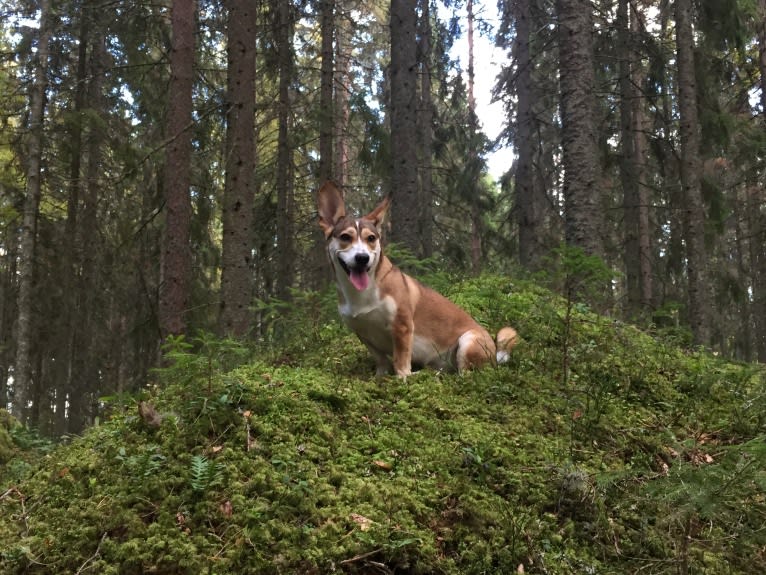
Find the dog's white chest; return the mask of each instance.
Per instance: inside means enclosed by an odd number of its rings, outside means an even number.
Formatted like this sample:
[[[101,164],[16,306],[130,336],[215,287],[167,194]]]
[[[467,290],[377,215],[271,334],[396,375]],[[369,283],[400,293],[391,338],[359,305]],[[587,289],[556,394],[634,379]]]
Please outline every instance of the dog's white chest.
[[[339,312],[344,323],[358,335],[361,339],[384,353],[391,353],[392,347],[391,325],[396,311],[396,303],[389,295],[381,299],[376,288],[361,292],[345,294],[346,296],[339,306]]]

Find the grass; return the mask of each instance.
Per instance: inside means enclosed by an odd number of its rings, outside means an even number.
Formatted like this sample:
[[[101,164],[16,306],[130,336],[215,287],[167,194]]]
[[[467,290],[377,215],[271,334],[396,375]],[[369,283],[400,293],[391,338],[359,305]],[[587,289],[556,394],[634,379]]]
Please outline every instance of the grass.
[[[512,322],[523,337],[509,364],[461,376],[423,371],[406,380],[374,381],[374,364],[357,340],[336,323],[330,299],[311,295],[296,303],[299,313],[276,317],[273,331],[294,334],[246,359],[237,344],[202,336],[192,348],[177,342],[173,365],[157,374],[157,389],[142,396],[162,417],[158,426],[145,423],[134,402],[114,403],[110,420],[3,477],[0,505],[0,573],[210,573],[453,573],[766,573],[765,381],[762,366],[737,364],[667,344],[632,327],[569,305],[539,287],[494,276],[477,280],[437,285],[493,330]]]

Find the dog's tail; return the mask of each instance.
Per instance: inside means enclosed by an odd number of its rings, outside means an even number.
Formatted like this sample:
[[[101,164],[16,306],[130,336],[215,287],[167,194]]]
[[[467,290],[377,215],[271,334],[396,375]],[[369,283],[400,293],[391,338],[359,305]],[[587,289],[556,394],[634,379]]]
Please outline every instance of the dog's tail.
[[[498,364],[506,363],[510,358],[511,349],[518,343],[518,335],[515,329],[509,326],[501,329],[496,336],[496,360]]]

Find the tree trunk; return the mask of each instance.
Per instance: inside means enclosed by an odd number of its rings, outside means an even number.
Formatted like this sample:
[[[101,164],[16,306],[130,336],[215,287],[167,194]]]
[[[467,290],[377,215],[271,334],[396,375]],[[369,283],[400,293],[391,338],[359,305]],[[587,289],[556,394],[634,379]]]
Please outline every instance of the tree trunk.
[[[334,59],[333,55],[334,39],[334,20],[335,0],[322,0],[320,20],[321,30],[321,50],[319,124],[319,185],[317,189],[325,182],[329,180],[335,180],[333,154],[334,102]]]
[[[542,220],[538,204],[533,169],[534,146],[533,142],[535,121],[532,103],[532,63],[530,49],[530,29],[531,19],[530,0],[519,0],[515,5],[515,22],[516,34],[513,46],[516,65],[516,79],[515,83],[517,104],[516,111],[517,118],[516,141],[517,156],[514,177],[517,221],[519,229],[519,258],[521,265],[528,269],[535,269],[540,259],[540,240]]]
[[[16,292],[15,279],[17,275],[17,255],[18,243],[10,242],[6,253],[0,255],[0,261],[4,261],[0,266],[3,272],[0,280],[0,406],[7,406],[10,398],[9,389],[10,367],[13,363],[13,355],[15,351],[12,346],[14,317],[16,306],[15,296]]]
[[[165,202],[165,224],[162,257],[162,275],[160,288],[159,311],[160,330],[163,341],[167,336],[183,334],[186,329],[186,314],[189,307],[191,286],[191,262],[190,239],[191,206],[190,191],[192,104],[194,61],[195,0],[173,0],[171,10],[172,44],[170,60],[171,73],[166,124],[166,136],[169,142],[166,152],[163,182]]]
[[[644,73],[640,55],[634,47],[632,61],[635,65],[632,70],[632,87],[634,95],[632,102],[633,109],[631,114],[634,158],[633,162],[636,172],[638,197],[638,246],[640,294],[640,302],[643,310],[648,310],[652,307],[653,291],[653,259],[652,255],[649,189],[646,172],[646,145],[644,103],[643,93]],[[644,31],[643,20],[638,3],[632,6],[633,10],[630,20],[630,25],[633,39]]]
[[[662,150],[659,174],[663,192],[668,206],[664,220],[660,225],[668,229],[666,251],[662,273],[660,277],[664,276],[656,302],[660,305],[668,300],[679,301],[687,296],[680,286],[684,279],[684,248],[683,243],[684,229],[682,212],[684,205],[681,187],[674,184],[680,180],[678,162],[674,161],[675,151],[672,147],[675,131],[672,123],[673,113],[673,80],[666,66],[660,72],[661,125],[660,125]],[[672,41],[671,23],[673,6],[669,3],[661,3],[659,16],[660,28],[659,37],[669,45]],[[667,59],[674,57],[668,53]]]
[[[473,0],[467,0],[467,32],[468,54],[468,84],[467,88],[469,123],[469,165],[471,170],[478,165],[479,158],[478,141],[478,118],[476,112],[475,89],[474,44],[474,23]],[[478,179],[467,182],[472,189],[470,198],[471,236],[471,271],[474,276],[478,276],[481,270],[482,262],[481,223],[481,213],[478,194],[480,188]],[[478,168],[475,172],[476,178],[480,177]]]
[[[597,182],[598,170],[598,153],[593,105],[595,78],[592,42],[592,4],[585,0],[557,0],[559,36],[560,86],[564,179],[563,190],[565,205],[565,233],[567,244],[583,249],[584,253],[603,257],[603,217],[600,190]]]
[[[228,15],[226,131],[225,185],[222,214],[223,237],[222,242],[222,267],[219,327],[222,334],[243,337],[249,333],[251,325],[251,306],[253,293],[252,259],[254,194],[252,189],[255,166],[255,129],[254,125],[255,101],[255,37],[256,9],[254,3],[249,0],[228,0]]]
[[[633,48],[638,31],[638,12],[630,10],[629,0],[620,0],[618,5],[617,20],[618,35],[621,130],[621,143],[620,170],[623,192],[623,205],[625,229],[624,261],[626,272],[627,296],[627,312],[630,317],[636,317],[650,308],[652,294],[651,253],[648,206],[648,197],[644,166],[645,145],[644,140],[643,97],[640,89],[643,79],[640,57]]]
[[[340,189],[344,189],[348,180],[350,157],[348,138],[348,133],[350,118],[350,111],[349,100],[352,89],[350,77],[350,65],[352,45],[348,40],[353,33],[347,20],[341,19],[335,22],[335,62],[333,111],[334,109],[334,172],[333,177]]]
[[[417,70],[417,25],[416,0],[392,0],[390,12],[391,53],[390,74],[391,96],[390,114],[391,124],[391,189],[392,203],[391,210],[392,240],[416,255],[420,255],[420,242],[421,216],[418,212],[419,203],[417,173],[417,100],[416,96]]]
[[[421,220],[420,239],[422,256],[429,259],[433,254],[433,215],[432,211],[433,195],[433,174],[432,170],[434,105],[432,96],[431,65],[432,52],[431,45],[431,23],[430,0],[421,0],[420,43],[420,71],[421,75],[420,90],[421,109],[418,115],[419,131],[421,140],[420,153],[421,174],[420,181],[420,206]]]
[[[55,422],[52,427],[56,435],[62,435],[68,431],[67,404],[67,395],[71,393],[74,384],[78,379],[76,372],[76,357],[82,350],[78,343],[78,335],[81,329],[80,306],[81,295],[78,290],[80,283],[80,267],[83,247],[79,242],[78,229],[82,223],[80,219],[83,181],[82,175],[83,137],[86,120],[88,69],[88,48],[91,44],[90,29],[94,14],[90,6],[83,3],[80,7],[80,22],[74,102],[74,116],[71,127],[69,177],[66,219],[63,242],[67,247],[62,254],[60,277],[64,286],[61,303],[62,315],[51,323],[59,322],[56,335],[58,348],[64,351],[63,361],[57,361],[52,367],[57,373],[53,377],[55,383]]]
[[[339,163],[333,149],[336,137],[340,143],[344,141],[345,135],[336,125],[337,119],[335,84],[335,69],[336,63],[334,48],[338,38],[335,18],[336,0],[320,0],[320,12],[321,51],[319,121],[319,162],[317,178],[314,188],[317,192],[323,183],[329,180],[335,181],[342,189],[343,183],[342,167]],[[318,290],[325,286],[328,275],[325,252],[325,239],[317,226],[312,231],[312,243],[308,266],[307,287]],[[337,91],[340,96],[343,88],[339,85]]]
[[[90,51],[88,66],[87,104],[90,114],[85,126],[85,173],[82,198],[81,215],[78,219],[76,245],[81,247],[76,259],[78,271],[75,288],[77,322],[72,324],[73,340],[71,375],[67,391],[71,395],[67,428],[68,433],[79,433],[91,423],[95,414],[96,398],[100,392],[111,391],[103,388],[99,364],[107,363],[107,338],[97,336],[105,326],[98,324],[99,310],[105,300],[100,296],[105,278],[100,273],[103,252],[99,246],[87,247],[99,225],[98,218],[99,197],[103,189],[101,177],[103,165],[104,136],[102,124],[97,118],[105,118],[103,91],[104,63],[107,58],[101,17],[96,11],[89,11],[87,16],[93,18],[96,25],[88,40]]]
[[[711,340],[709,281],[706,265],[707,261],[705,242],[705,210],[703,202],[700,177],[700,129],[697,110],[696,80],[694,65],[694,45],[691,15],[692,8],[691,0],[676,0],[675,8],[676,22],[676,40],[678,87],[678,104],[680,119],[681,163],[681,181],[683,190],[689,309],[689,319],[695,343],[699,345],[708,345]]]
[[[40,0],[40,22],[34,79],[29,95],[30,105],[29,127],[26,142],[27,169],[26,174],[26,192],[23,210],[19,259],[19,280],[16,358],[14,367],[13,404],[13,412],[21,422],[26,422],[29,404],[33,391],[33,380],[32,357],[35,334],[34,294],[35,288],[35,254],[37,223],[41,193],[41,171],[44,130],[45,95],[48,85],[47,74],[51,25],[50,0]]]
[[[754,334],[756,340],[754,344],[758,360],[766,364],[766,249],[766,212],[762,209],[766,202],[766,191],[763,186],[752,186],[750,196],[752,195],[753,209],[749,210],[752,215],[753,221],[751,227],[751,248],[753,256],[751,263],[753,270],[753,303],[752,308],[755,326]],[[760,24],[758,32],[760,83],[761,91],[761,117],[766,130],[766,0],[759,0],[759,16]]]
[[[277,27],[279,70],[278,138],[276,188],[277,196],[277,243],[278,247],[277,264],[277,281],[276,292],[279,299],[285,301],[290,299],[290,289],[293,284],[295,266],[292,222],[293,218],[292,184],[292,153],[290,139],[290,85],[293,78],[292,11],[290,2],[279,2],[277,9]]]

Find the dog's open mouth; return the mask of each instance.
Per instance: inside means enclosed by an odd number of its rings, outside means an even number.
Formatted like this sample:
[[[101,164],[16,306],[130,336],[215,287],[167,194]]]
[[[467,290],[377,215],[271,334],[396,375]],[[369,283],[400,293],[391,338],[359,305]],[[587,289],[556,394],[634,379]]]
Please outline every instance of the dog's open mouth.
[[[348,275],[349,279],[354,287],[359,291],[363,291],[368,287],[369,283],[368,267],[366,266],[350,268],[340,257],[338,260],[341,266]]]

